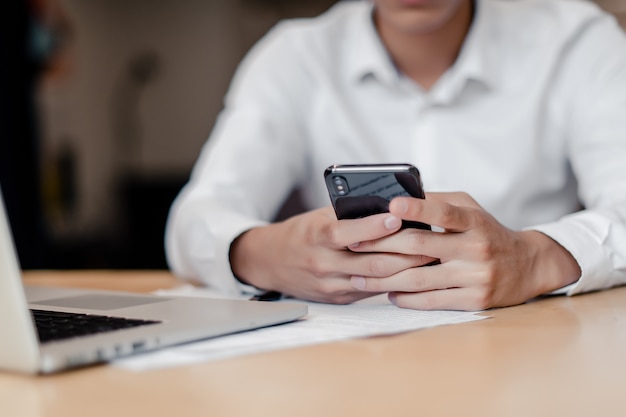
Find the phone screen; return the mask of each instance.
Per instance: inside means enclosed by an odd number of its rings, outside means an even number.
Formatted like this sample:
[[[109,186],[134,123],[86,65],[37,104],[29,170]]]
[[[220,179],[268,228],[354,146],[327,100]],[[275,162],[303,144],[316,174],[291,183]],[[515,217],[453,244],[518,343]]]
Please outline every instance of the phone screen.
[[[419,198],[425,198],[419,170],[411,164],[375,164],[373,165],[333,165],[326,169],[324,175],[330,198],[338,219],[353,219],[386,212],[390,201],[397,196],[409,196]],[[410,227],[425,229],[431,229],[428,225],[419,222],[403,221],[403,228]]]

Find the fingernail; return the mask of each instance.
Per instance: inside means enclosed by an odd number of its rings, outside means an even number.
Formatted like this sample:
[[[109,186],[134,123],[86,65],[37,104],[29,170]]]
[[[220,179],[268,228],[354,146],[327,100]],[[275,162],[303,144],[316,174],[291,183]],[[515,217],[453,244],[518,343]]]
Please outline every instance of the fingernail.
[[[401,225],[401,219],[398,218],[394,216],[389,216],[384,220],[384,224],[387,229],[390,230],[394,230],[398,229]]]
[[[354,243],[348,246],[349,249],[355,249],[359,247],[360,246],[360,242],[355,242],[357,243]]]
[[[397,295],[394,293],[388,293],[388,298],[391,303],[395,305],[396,303]]]
[[[366,281],[364,277],[358,276],[355,276],[351,277],[351,284],[354,288],[362,290],[364,290],[366,286]]]

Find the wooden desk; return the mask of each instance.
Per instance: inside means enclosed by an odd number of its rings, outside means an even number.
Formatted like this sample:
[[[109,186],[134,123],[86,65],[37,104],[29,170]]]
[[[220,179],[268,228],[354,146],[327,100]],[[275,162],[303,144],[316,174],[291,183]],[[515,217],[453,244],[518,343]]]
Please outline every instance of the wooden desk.
[[[401,335],[357,340],[293,349],[164,370],[137,373],[108,366],[98,366],[51,376],[37,377],[0,373],[0,417],[145,416],[189,417],[194,416],[495,416],[499,417],[520,416],[626,416],[626,286],[608,291],[580,296],[547,298],[524,305],[489,312],[493,319],[416,331]],[[83,287],[114,288],[142,292],[178,285],[167,272],[73,272],[69,273],[29,272],[24,279],[31,284],[48,284]]]

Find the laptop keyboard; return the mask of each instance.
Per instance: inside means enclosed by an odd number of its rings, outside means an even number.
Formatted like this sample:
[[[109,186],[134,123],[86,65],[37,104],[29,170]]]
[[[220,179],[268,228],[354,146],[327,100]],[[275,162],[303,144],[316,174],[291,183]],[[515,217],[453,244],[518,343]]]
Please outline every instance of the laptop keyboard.
[[[88,335],[107,332],[140,326],[161,323],[158,321],[132,319],[117,317],[52,311],[36,310],[30,309],[35,323],[39,338],[42,343]]]

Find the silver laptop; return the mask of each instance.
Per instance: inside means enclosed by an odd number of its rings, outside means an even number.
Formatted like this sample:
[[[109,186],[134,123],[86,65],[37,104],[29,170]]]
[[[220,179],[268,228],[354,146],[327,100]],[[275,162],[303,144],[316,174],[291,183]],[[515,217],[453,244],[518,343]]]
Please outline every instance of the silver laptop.
[[[29,286],[24,286],[2,198],[0,194],[0,369],[30,373],[51,373],[66,369],[110,360],[120,357],[177,344],[293,321],[307,314],[307,306],[294,303],[275,303],[256,301],[168,297],[116,292]]]

